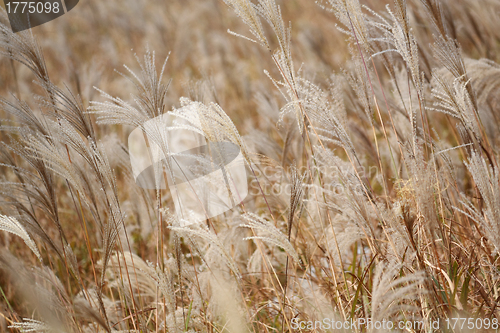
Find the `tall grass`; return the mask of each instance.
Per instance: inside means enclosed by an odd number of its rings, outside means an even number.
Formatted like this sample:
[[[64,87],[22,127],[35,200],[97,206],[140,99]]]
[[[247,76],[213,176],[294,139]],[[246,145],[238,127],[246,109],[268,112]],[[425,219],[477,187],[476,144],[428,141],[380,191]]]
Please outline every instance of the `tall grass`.
[[[413,332],[466,331],[446,328],[446,318],[499,319],[500,181],[499,160],[500,24],[497,18],[500,2],[493,0],[396,0],[387,5],[361,0],[286,1],[264,0],[184,1],[88,1],[50,24],[15,34],[11,32],[4,12],[0,19],[1,124],[0,129],[0,228],[3,232],[0,254],[0,330],[14,332],[259,332],[325,331],[322,319],[423,322],[423,326],[405,330]],[[169,189],[146,190],[136,185],[129,161],[127,136],[136,126],[155,139],[162,135],[148,132],[145,122],[166,113],[190,120],[183,107],[194,109],[202,121],[196,130],[210,142],[229,141],[241,148],[248,172],[249,196],[231,211],[192,225],[176,212]],[[345,331],[376,332],[376,327],[359,326]],[[312,323],[310,329],[295,328],[299,321]],[[439,319],[442,327],[432,326]],[[159,143],[167,151],[168,143]]]

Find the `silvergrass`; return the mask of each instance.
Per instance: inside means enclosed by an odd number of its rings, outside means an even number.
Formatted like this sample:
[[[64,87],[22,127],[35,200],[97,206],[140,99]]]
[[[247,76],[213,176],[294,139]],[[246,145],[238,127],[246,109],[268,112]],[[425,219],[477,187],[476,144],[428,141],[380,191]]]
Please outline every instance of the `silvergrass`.
[[[292,332],[297,321],[348,320],[401,321],[424,320],[424,326],[411,332],[435,332],[430,320],[458,317],[498,319],[500,228],[500,173],[498,169],[500,25],[495,15],[500,6],[496,1],[398,0],[385,4],[347,0],[277,2],[273,0],[228,0],[206,4],[88,0],[70,26],[62,18],[52,22],[57,33],[41,28],[16,34],[9,31],[4,13],[0,20],[0,115],[0,228],[2,232],[0,259],[1,301],[9,311],[3,315],[12,332]],[[149,129],[144,123],[163,114],[181,119],[177,128],[188,127],[211,142],[228,141],[239,147],[248,169],[249,195],[231,211],[187,227],[189,217],[175,214],[172,193],[159,185],[173,175],[172,160],[167,157],[164,172],[155,168],[156,189],[141,189],[135,184],[125,140],[132,127],[138,127],[167,156],[173,142],[164,141],[163,128]],[[90,61],[90,51],[103,65],[102,75]],[[224,170],[224,189],[231,193],[230,179]],[[73,35],[81,30],[89,32],[81,40]],[[187,109],[196,110],[199,125]],[[124,73],[111,70],[124,63]],[[352,328],[353,332],[369,332],[367,328]],[[211,164],[197,157],[202,167]],[[241,21],[250,31],[245,36]],[[157,58],[166,59],[157,67]],[[310,331],[326,331],[321,326]]]

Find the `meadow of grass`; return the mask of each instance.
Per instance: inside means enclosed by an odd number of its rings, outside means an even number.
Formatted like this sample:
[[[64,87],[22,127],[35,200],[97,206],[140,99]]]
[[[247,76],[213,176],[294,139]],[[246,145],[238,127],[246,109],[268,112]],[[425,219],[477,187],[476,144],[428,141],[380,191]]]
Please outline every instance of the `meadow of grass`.
[[[500,58],[500,0],[253,0],[106,0],[81,0],[79,6],[56,20],[14,35],[3,11],[0,22],[0,332],[387,332],[493,332],[500,328],[500,262]],[[209,141],[228,141],[240,147],[247,168],[249,195],[233,210],[192,225],[176,212],[169,189],[145,190],[135,184],[126,138],[136,126],[148,134],[144,122],[166,113],[179,113],[183,105],[196,109],[204,124],[199,130]],[[361,325],[330,329],[324,320],[332,322],[394,322],[395,328]],[[465,324],[452,325],[455,318],[465,318]]]

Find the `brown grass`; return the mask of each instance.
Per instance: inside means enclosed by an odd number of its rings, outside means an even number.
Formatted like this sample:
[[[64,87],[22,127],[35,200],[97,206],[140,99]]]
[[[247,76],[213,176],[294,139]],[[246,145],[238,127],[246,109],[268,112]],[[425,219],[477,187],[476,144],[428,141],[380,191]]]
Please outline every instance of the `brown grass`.
[[[12,34],[4,14],[0,31],[0,164],[0,231],[0,331],[51,332],[262,332],[327,331],[326,327],[296,328],[297,321],[360,320],[403,322],[422,321],[424,326],[407,330],[413,332],[461,332],[467,329],[447,329],[445,320],[456,317],[489,320],[490,328],[470,331],[492,331],[499,317],[500,182],[499,151],[500,24],[497,18],[500,3],[495,0],[474,1],[396,0],[385,7],[378,1],[339,0],[307,1],[242,0],[208,1],[81,1],[77,8],[57,20],[24,33]],[[231,141],[240,147],[246,160],[250,194],[237,208],[202,223],[182,227],[169,190],[143,190],[135,184],[129,161],[127,138],[134,127],[183,105],[195,105],[205,122],[202,130],[210,141]],[[362,326],[345,331],[376,332],[377,328]],[[442,327],[432,326],[439,319]]]

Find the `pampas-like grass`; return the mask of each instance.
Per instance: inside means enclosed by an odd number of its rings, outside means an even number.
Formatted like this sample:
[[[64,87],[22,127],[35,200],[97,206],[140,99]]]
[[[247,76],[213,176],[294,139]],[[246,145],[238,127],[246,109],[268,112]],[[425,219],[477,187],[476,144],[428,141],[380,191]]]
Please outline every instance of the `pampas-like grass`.
[[[19,221],[18,221],[13,217],[6,216],[0,215],[0,230],[8,232],[21,237],[28,247],[30,248],[40,261],[42,261],[39,251],[35,243]]]
[[[406,330],[413,332],[442,332],[430,323],[453,318],[499,319],[500,184],[499,159],[500,25],[495,13],[500,9],[498,1],[397,0],[384,2],[352,0],[304,1],[246,0],[145,2],[87,0],[78,5],[74,11],[46,25],[15,34],[8,28],[5,12],[0,15],[0,247],[0,314],[11,332],[294,332],[296,322],[313,322],[312,332],[329,331],[318,324],[329,318],[339,322],[364,320],[402,322],[423,321],[423,327]],[[172,194],[160,184],[174,173],[167,130],[192,130],[210,143],[229,142],[239,148],[245,162],[249,195],[231,210],[196,223],[175,211]],[[136,127],[167,157],[162,168],[155,165],[155,190],[141,189],[135,182],[125,138]],[[176,119],[169,128],[147,125],[148,121],[165,115]],[[209,170],[215,166],[202,156],[195,156],[197,167]],[[377,328],[355,327],[344,331],[375,332]],[[215,165],[223,171],[225,188],[231,192],[225,168]],[[124,64],[124,73],[111,70]]]

